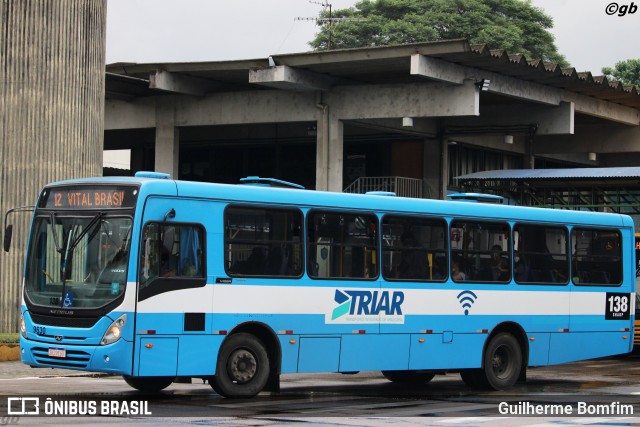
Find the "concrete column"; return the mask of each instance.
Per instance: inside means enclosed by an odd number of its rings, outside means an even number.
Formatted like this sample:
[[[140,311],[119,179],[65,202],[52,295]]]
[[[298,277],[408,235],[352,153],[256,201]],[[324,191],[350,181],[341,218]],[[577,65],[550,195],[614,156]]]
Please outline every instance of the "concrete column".
[[[34,205],[42,186],[51,181],[102,175],[104,111],[106,0],[71,0],[61,1],[39,0],[0,0],[0,211],[3,215],[9,208],[26,205]],[[13,215],[14,232],[11,252],[0,251],[0,332],[17,332],[24,256],[30,216],[26,214]]]
[[[344,127],[343,122],[330,113],[329,118],[329,153],[328,176],[328,190],[335,192],[342,192],[343,190],[344,153],[343,142],[343,131]]]
[[[319,116],[317,129],[316,172],[316,190],[323,191],[343,192],[343,171],[344,167],[343,131],[344,126],[342,121],[338,119],[329,106],[322,102],[318,102]]]
[[[320,115],[317,121],[316,148],[316,190],[321,191],[327,191],[329,187],[328,179],[329,171],[329,106],[321,102],[316,105],[321,110]]]
[[[524,156],[523,169],[535,169],[535,157],[533,153],[534,136],[527,136],[525,143],[525,152]]]
[[[439,140],[424,139],[423,162],[423,198],[429,198],[436,199],[440,198],[442,176],[440,163],[442,156],[442,152],[443,148]]]
[[[169,173],[175,179],[179,179],[179,130],[175,123],[175,102],[171,97],[157,99],[156,112],[155,160],[155,172]]]
[[[440,143],[441,157],[440,161],[441,165],[441,169],[439,195],[439,199],[446,200],[448,186],[449,168],[448,143],[448,139],[444,137],[440,137]]]

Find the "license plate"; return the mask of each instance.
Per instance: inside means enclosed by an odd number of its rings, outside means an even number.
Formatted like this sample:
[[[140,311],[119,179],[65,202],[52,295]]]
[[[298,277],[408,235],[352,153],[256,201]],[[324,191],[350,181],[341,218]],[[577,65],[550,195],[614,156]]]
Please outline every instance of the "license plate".
[[[48,348],[48,356],[53,357],[65,358],[66,356],[66,349],[62,348]]]

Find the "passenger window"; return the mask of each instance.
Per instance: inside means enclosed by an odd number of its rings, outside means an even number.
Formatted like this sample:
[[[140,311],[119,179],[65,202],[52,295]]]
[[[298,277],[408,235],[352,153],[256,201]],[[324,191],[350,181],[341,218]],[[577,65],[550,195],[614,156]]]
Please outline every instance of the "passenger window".
[[[268,277],[298,277],[302,275],[303,268],[302,233],[302,213],[297,210],[289,209],[231,206],[225,211],[225,263],[227,274],[233,277],[255,276]]]
[[[606,230],[574,228],[571,234],[572,256],[572,274],[573,282],[580,285],[620,285],[622,280],[621,234],[616,230]]]
[[[568,284],[569,261],[567,247],[567,230],[562,227],[554,227],[538,225],[518,224],[514,227],[514,279],[518,283],[555,284]]]
[[[388,215],[383,218],[382,225],[382,238],[383,250],[382,255],[383,275],[386,280],[439,281],[444,281],[448,276],[447,268],[448,262],[447,258],[446,235],[447,226],[444,220],[425,218],[394,216]]]
[[[510,229],[507,223],[482,222],[454,220],[451,224],[450,240],[451,254],[452,279],[457,282],[463,281],[505,283],[511,281],[511,247],[509,239]]]
[[[308,250],[307,255],[308,261],[307,270],[310,277],[317,278],[336,278],[375,279],[378,275],[378,263],[377,259],[378,247],[377,231],[378,227],[377,217],[372,214],[365,214],[329,211],[313,211],[307,215]]]
[[[202,228],[198,226],[169,223],[149,223],[144,227],[142,242],[140,262],[140,282],[143,287],[151,283],[155,278],[205,278],[204,269],[203,233]]]

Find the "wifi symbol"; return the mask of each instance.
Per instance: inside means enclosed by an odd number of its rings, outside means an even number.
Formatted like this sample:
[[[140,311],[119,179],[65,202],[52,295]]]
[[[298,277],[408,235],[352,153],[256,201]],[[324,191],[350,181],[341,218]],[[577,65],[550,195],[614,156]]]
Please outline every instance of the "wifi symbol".
[[[457,295],[459,302],[464,310],[465,315],[468,315],[469,310],[474,303],[477,299],[477,298],[476,294],[471,291],[467,290],[466,290]]]

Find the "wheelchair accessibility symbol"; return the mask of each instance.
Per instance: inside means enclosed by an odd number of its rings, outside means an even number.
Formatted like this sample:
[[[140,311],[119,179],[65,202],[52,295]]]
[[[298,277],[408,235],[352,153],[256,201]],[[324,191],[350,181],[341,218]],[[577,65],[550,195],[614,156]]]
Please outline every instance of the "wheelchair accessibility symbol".
[[[71,292],[65,292],[63,302],[63,307],[71,307],[73,306],[74,294]]]

